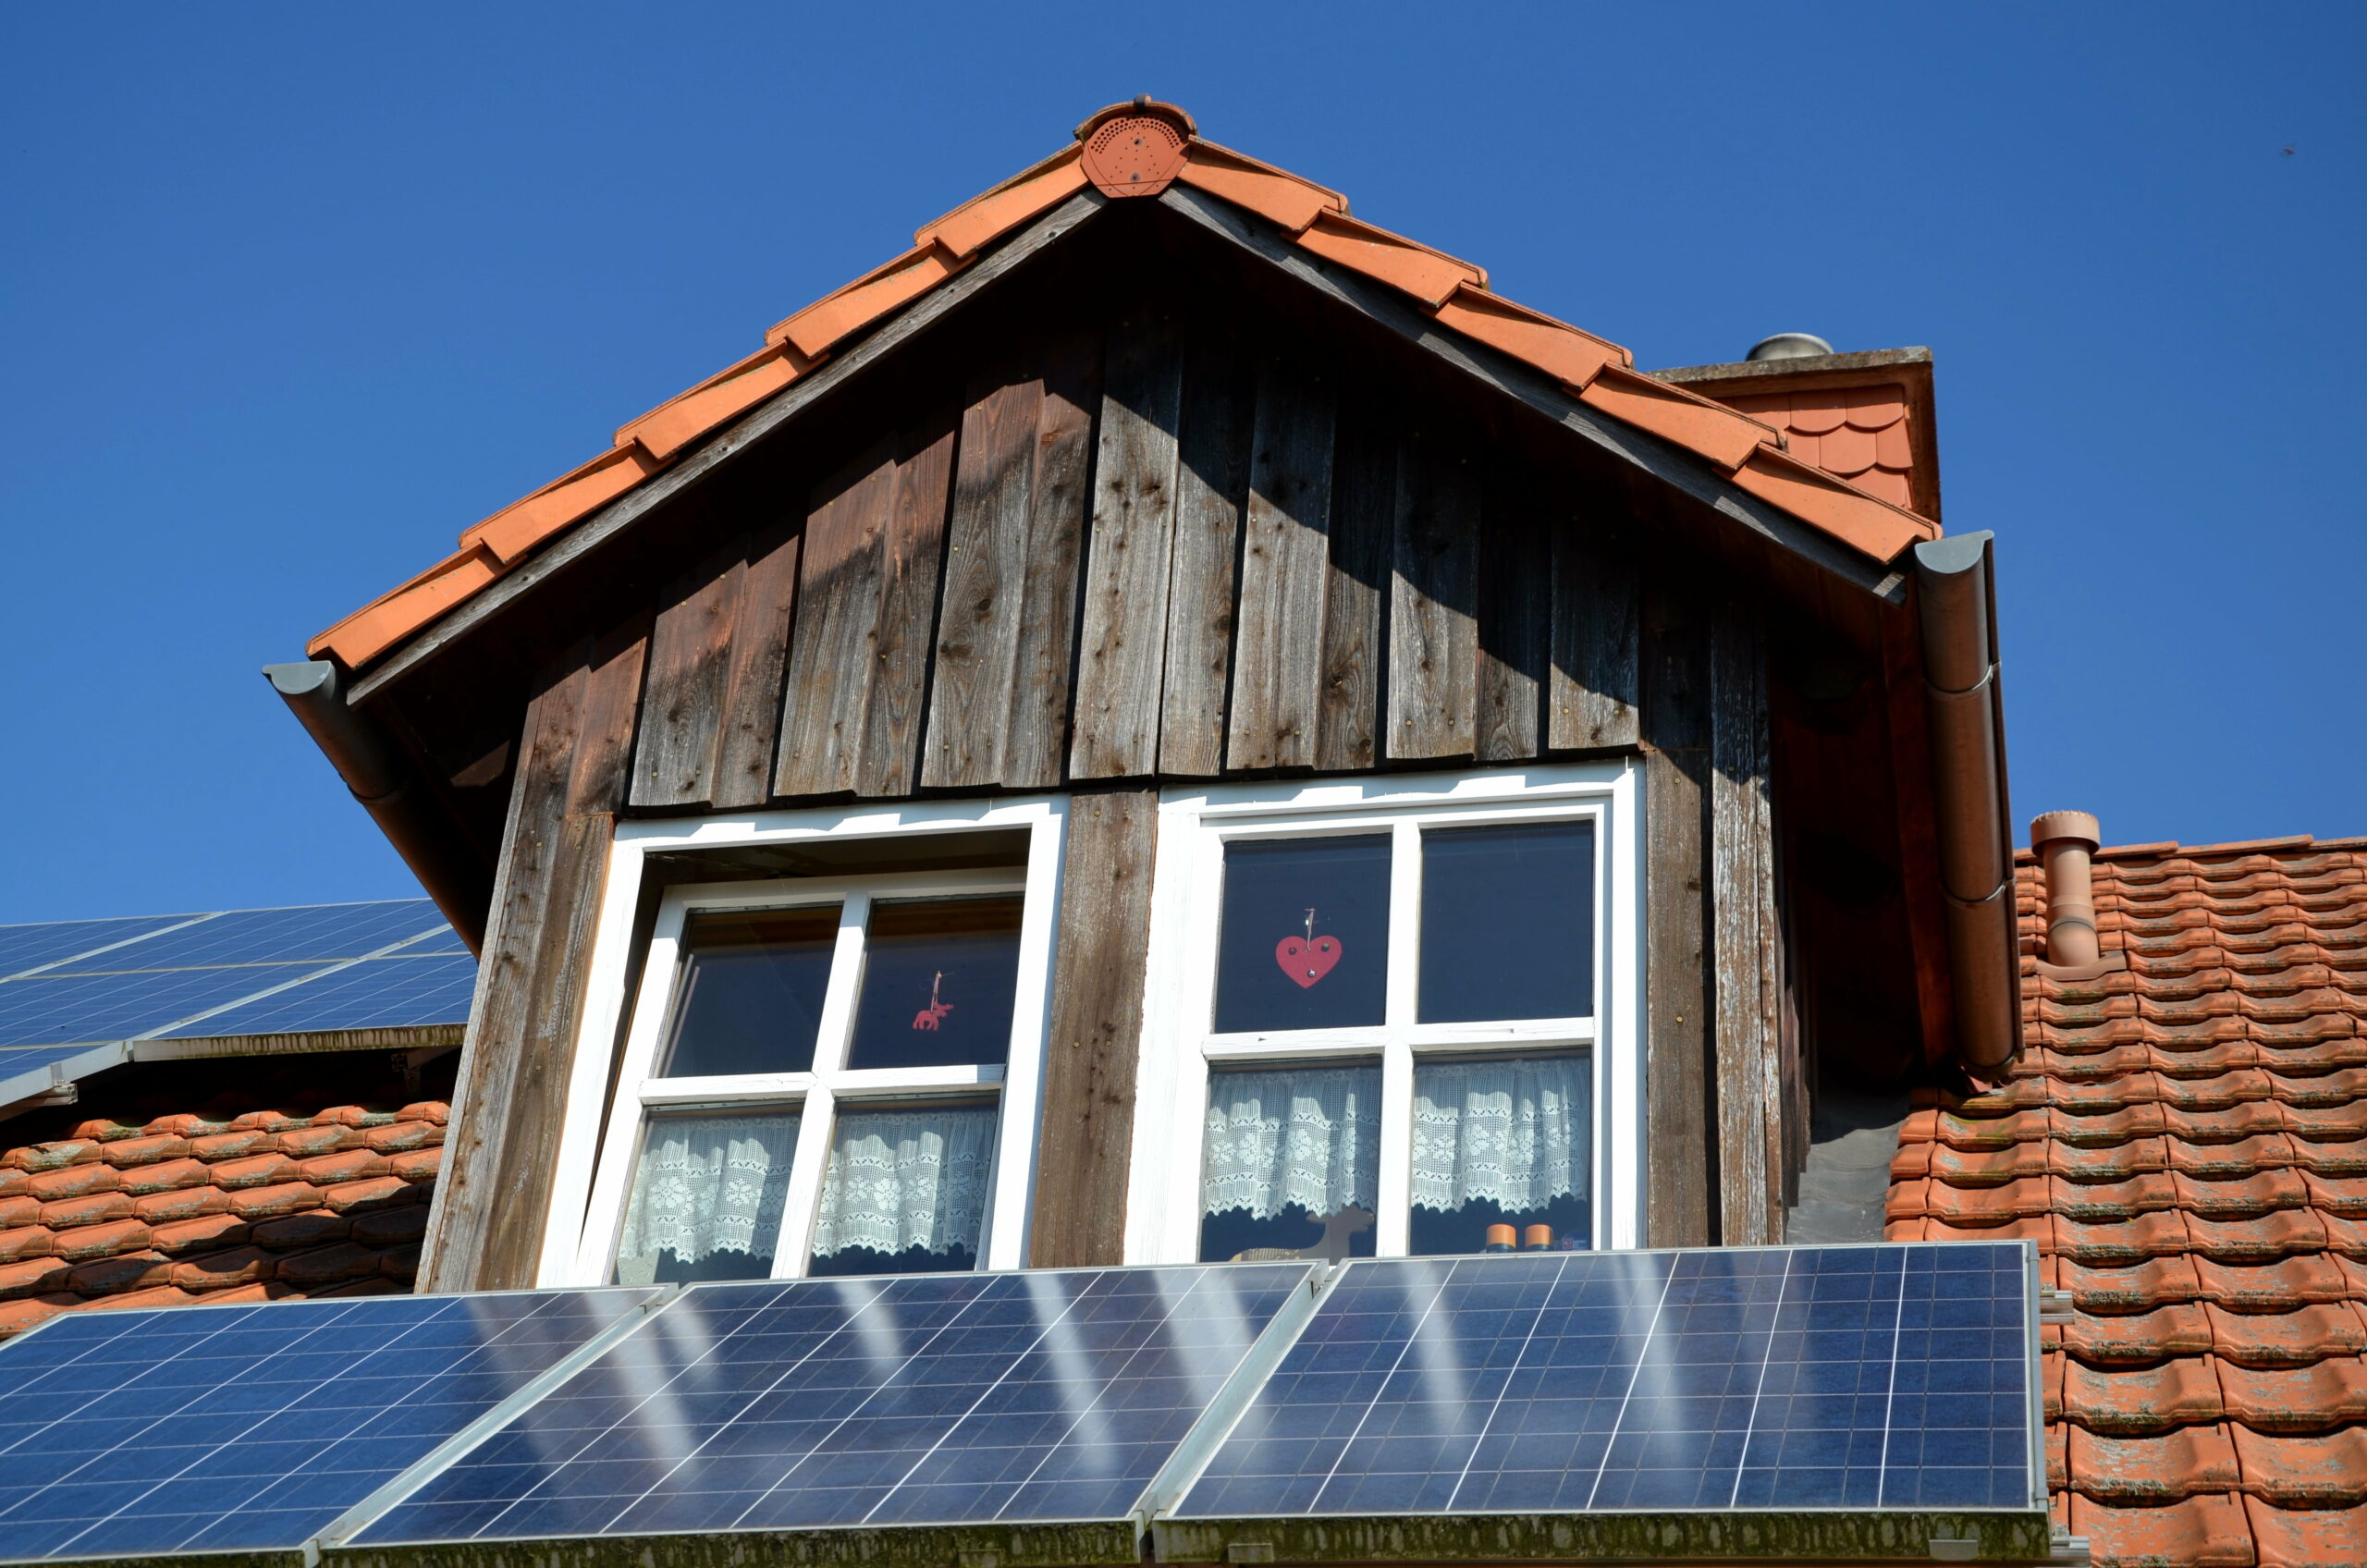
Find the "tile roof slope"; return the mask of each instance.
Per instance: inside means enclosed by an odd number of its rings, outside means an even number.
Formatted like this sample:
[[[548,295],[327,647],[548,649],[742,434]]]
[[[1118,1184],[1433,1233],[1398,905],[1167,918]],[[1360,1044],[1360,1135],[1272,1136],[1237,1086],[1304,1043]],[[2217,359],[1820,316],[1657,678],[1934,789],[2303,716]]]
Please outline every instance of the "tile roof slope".
[[[2047,1279],[2072,1294],[2077,1320],[2045,1333],[2051,1480],[2059,1523],[2089,1538],[2100,1564],[2329,1564],[2367,1562],[2367,841],[2300,839],[2202,848],[2154,845],[2103,851],[2095,867],[2103,946],[2128,953],[2128,971],[2084,982],[2046,979],[2025,959],[2025,1052],[1993,1088],[1919,1109],[1901,1130],[1885,1231],[1894,1240],[2025,1235],[2038,1241]],[[2026,949],[2042,934],[2042,890],[2033,866],[2019,870],[2019,907]]]
[[[1075,143],[915,231],[912,249],[773,326],[761,349],[617,430],[609,450],[460,533],[459,551],[315,637],[309,651],[359,669],[480,592],[554,537],[667,467],[700,438],[745,414],[827,361],[851,340],[968,267],[997,241],[1092,186],[1111,197],[1156,196],[1174,179],[1269,220],[1311,253],[1411,295],[1441,325],[1549,374],[1592,408],[1711,459],[1740,488],[1885,561],[1939,529],[1898,504],[1880,461],[1858,472],[1878,475],[1870,486],[1850,484],[1792,449],[1784,432],[1728,406],[1638,373],[1627,349],[1490,292],[1484,270],[1354,217],[1341,194],[1201,138],[1183,110],[1140,101],[1101,111],[1079,128]],[[1159,145],[1150,180],[1120,184],[1122,153],[1110,151],[1112,127]]]
[[[308,1296],[397,1293],[410,1291],[441,1155],[449,1107],[423,1100],[384,1113],[351,1105],[327,1107],[306,1118],[264,1109],[217,1122],[183,1113],[133,1126],[103,1121],[81,1123],[71,1138],[12,1149],[0,1158],[0,1337],[13,1335],[65,1309],[218,1304]]]
[[[1732,406],[1784,433],[1791,454],[1903,508],[1911,507],[1909,479],[1914,464],[1905,389],[1888,384],[1859,388],[1735,396],[1724,399]]]

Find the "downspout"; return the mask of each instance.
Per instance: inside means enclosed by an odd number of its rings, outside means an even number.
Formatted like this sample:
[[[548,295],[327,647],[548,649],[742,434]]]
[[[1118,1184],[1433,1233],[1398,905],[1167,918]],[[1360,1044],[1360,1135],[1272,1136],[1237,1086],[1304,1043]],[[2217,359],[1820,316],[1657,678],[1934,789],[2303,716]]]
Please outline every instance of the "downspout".
[[[457,826],[430,791],[420,786],[413,768],[379,728],[346,703],[337,668],[325,660],[264,666],[264,674],[470,949],[480,955],[491,892],[489,875],[461,841]]]
[[[1967,1065],[1982,1072],[1997,1069],[2020,1047],[2019,965],[1994,608],[1992,533],[1981,532],[1925,542],[1914,547],[1946,933],[1958,1051]]]

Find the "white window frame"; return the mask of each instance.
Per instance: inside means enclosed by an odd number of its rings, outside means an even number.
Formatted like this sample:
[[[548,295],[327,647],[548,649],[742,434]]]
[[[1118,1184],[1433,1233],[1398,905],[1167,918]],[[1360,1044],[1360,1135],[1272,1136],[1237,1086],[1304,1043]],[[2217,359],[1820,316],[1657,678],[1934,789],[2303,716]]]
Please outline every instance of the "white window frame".
[[[1413,1085],[1416,1060],[1453,1054],[1585,1048],[1593,1065],[1593,1245],[1630,1248],[1642,1243],[1645,1109],[1641,1026],[1645,959],[1640,761],[1634,758],[1594,764],[1163,791],[1161,796],[1129,1206],[1125,1254],[1130,1263],[1182,1263],[1199,1256],[1202,1141],[1209,1068],[1268,1062],[1316,1066],[1379,1062],[1383,1082],[1375,1248],[1379,1256],[1404,1256],[1409,1244]],[[1421,864],[1417,837],[1426,828],[1588,820],[1595,828],[1594,1011],[1591,1018],[1479,1023],[1416,1023]],[[1392,838],[1389,965],[1384,1023],[1370,1027],[1219,1035],[1212,1031],[1225,843],[1244,839],[1370,834],[1385,827]]]
[[[829,1155],[835,1108],[988,1097],[999,1103],[995,1163],[978,1249],[979,1268],[1016,1268],[1025,1263],[1066,811],[1064,800],[1044,798],[772,813],[620,824],[611,841],[536,1282],[546,1287],[606,1284],[650,1113],[717,1106],[742,1114],[795,1109],[801,1118],[772,1277],[803,1274]],[[859,1070],[845,1067],[862,978],[861,957],[870,906],[880,900],[1019,892],[1023,905],[1011,1047],[1003,1065]],[[841,909],[812,1072],[672,1079],[653,1076],[683,968],[683,931],[693,913],[783,909],[836,904]],[[1016,827],[1029,833],[1026,867],[682,884],[662,891],[634,996],[627,997],[648,856]]]

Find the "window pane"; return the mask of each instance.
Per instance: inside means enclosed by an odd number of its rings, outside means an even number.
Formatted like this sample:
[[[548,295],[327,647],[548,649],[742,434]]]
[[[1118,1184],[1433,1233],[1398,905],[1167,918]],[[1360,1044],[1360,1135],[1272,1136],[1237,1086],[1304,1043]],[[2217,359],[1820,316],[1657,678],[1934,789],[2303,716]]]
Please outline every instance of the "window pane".
[[[840,1115],[829,1157],[808,1273],[829,1275],[946,1271],[975,1269],[994,1153],[997,1113],[991,1106],[851,1112]]]
[[[1214,1029],[1220,1033],[1371,1025],[1384,1019],[1388,939],[1391,839],[1386,834],[1268,841],[1236,841],[1226,844]]]
[[[875,907],[869,919],[865,974],[848,1066],[867,1069],[1003,1063],[1007,1060],[1016,986],[1022,901],[1017,896],[880,904]]]
[[[1594,909],[1593,834],[1590,822],[1434,830],[1424,833],[1418,1020],[1432,1023],[1591,1016]]]
[[[1376,1067],[1212,1072],[1203,1146],[1201,1260],[1251,1260],[1262,1256],[1342,1257],[1373,1256],[1381,1075]]]
[[[1582,1249],[1590,1246],[1591,1061],[1584,1053],[1527,1060],[1481,1061],[1418,1060],[1415,1076],[1411,1249],[1416,1255],[1485,1251],[1491,1227],[1511,1227],[1513,1244],[1524,1248]]]
[[[679,1077],[810,1071],[839,920],[837,906],[789,911],[693,914],[684,932],[688,953],[661,1076]]]
[[[619,1284],[766,1278],[771,1273],[799,1121],[796,1112],[748,1115],[699,1114],[651,1118],[629,1196],[615,1273]]]

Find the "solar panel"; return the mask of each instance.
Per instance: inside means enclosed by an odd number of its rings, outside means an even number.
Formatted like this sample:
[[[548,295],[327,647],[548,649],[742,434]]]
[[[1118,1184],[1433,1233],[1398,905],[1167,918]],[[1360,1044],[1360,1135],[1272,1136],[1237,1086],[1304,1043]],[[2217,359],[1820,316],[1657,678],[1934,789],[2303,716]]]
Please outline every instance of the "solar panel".
[[[1465,1259],[1360,1261],[1351,1265],[1174,1512],[1182,1519],[1832,1509],[2028,1510],[2044,1505],[2032,1444],[2036,1344],[2028,1247],[2005,1243],[1546,1255]]]
[[[63,965],[52,974],[104,974],[202,966],[328,961],[358,958],[443,926],[442,917],[429,900],[416,899],[230,912],[180,930],[156,935],[135,944]]]
[[[466,1021],[477,976],[476,962],[467,955],[413,957],[408,948],[401,954],[351,963],[288,991],[208,1016],[163,1037],[173,1038],[388,1028]]]
[[[1122,1520],[1287,1300],[1309,1280],[1308,1265],[1294,1264],[900,1277],[698,1286],[355,1537],[360,1545],[742,1530],[950,1524],[996,1525]],[[1135,1557],[1132,1523],[1114,1536],[1122,1558]]]
[[[0,980],[124,942],[198,916],[154,916],[0,925]]]
[[[395,1296],[248,1306],[63,1315],[0,1350],[0,1376],[13,1417],[0,1432],[0,1552],[16,1561],[297,1547],[464,1427],[578,1352],[629,1326],[655,1292],[612,1290],[451,1296]]]
[[[102,975],[46,974],[0,986],[0,1046],[92,1042],[127,1039],[166,1027],[207,1010],[323,972],[318,963],[173,970]]]

